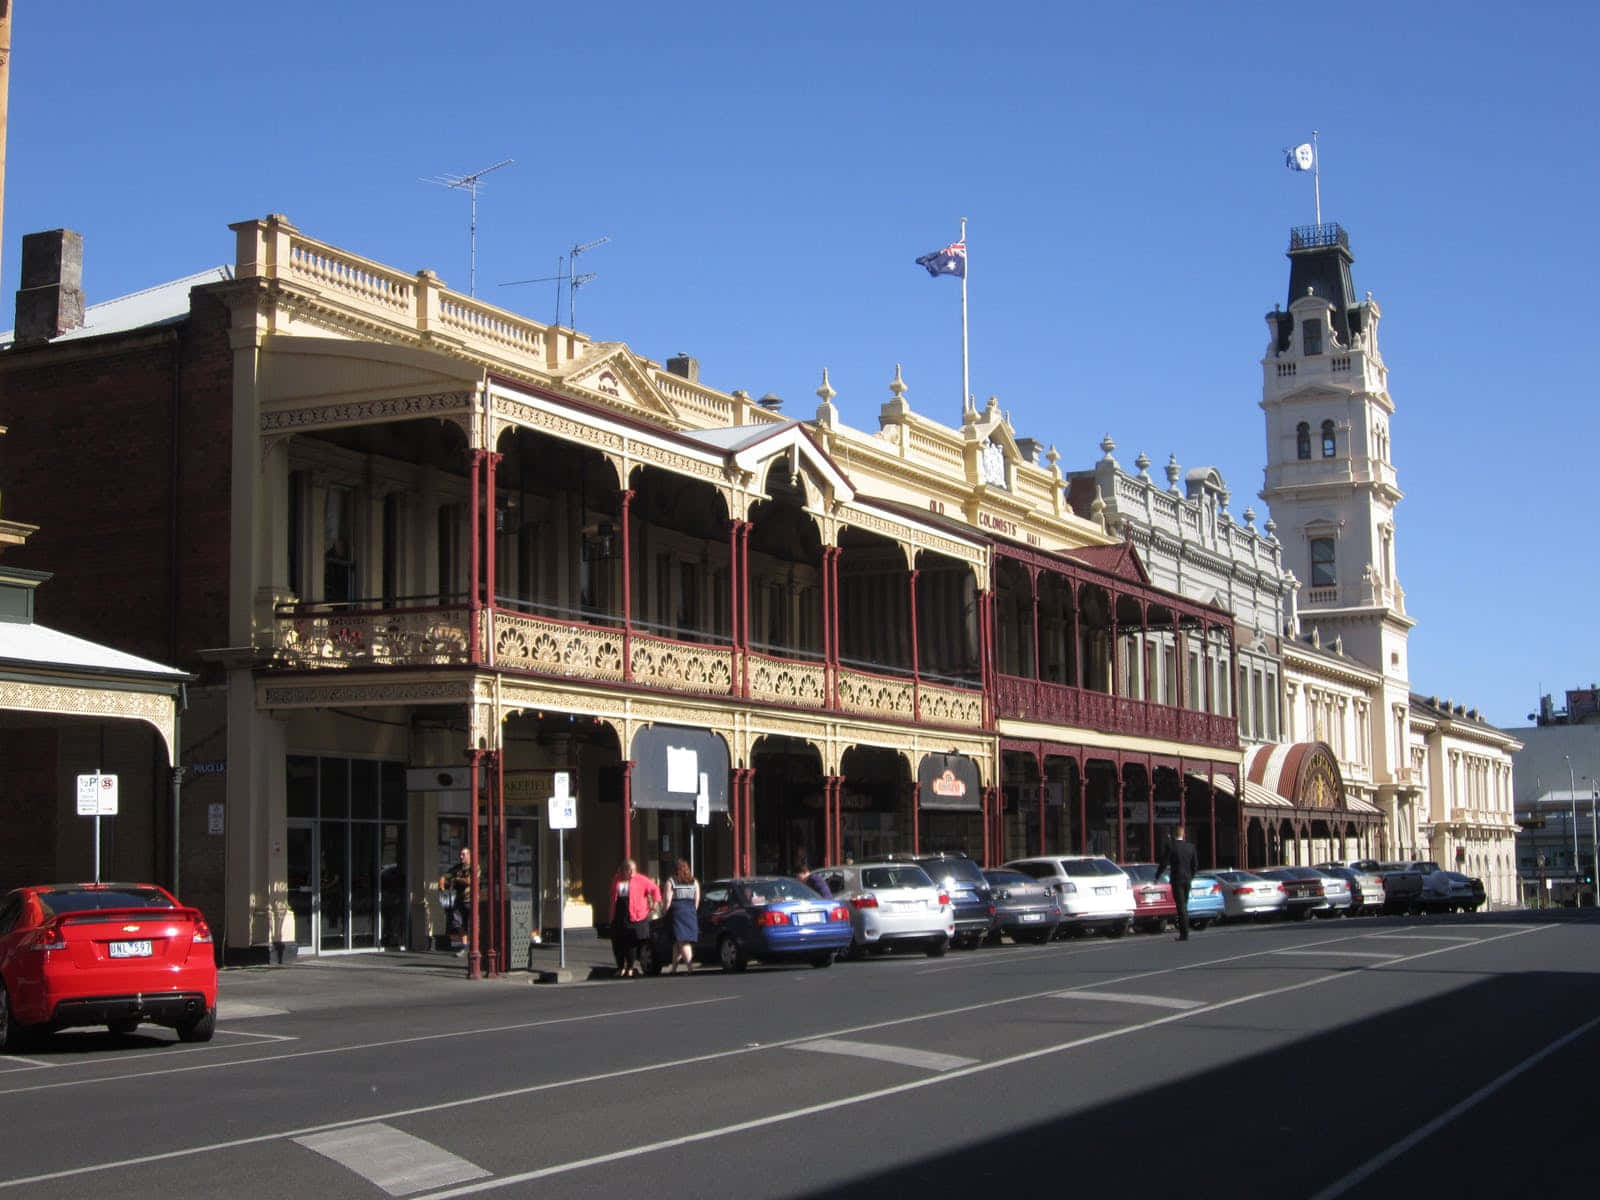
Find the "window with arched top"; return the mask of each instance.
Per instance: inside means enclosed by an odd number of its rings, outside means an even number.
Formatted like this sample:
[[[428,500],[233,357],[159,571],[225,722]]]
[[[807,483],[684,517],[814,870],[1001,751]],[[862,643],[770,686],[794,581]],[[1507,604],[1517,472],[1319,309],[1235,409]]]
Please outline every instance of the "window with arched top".
[[[1314,588],[1337,586],[1337,579],[1335,565],[1335,546],[1334,539],[1330,537],[1311,538],[1310,545],[1311,571],[1310,586]]]
[[[1335,425],[1332,420],[1324,420],[1321,425],[1322,455],[1325,458],[1335,457],[1336,449]]]
[[[1297,457],[1302,460],[1307,460],[1311,458],[1310,437],[1310,428],[1308,423],[1302,422],[1297,425],[1296,435],[1297,439]]]

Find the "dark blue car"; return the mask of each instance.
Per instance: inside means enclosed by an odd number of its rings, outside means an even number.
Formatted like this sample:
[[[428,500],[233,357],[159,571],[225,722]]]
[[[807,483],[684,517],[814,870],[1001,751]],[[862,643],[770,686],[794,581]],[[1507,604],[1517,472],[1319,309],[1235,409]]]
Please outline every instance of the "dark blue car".
[[[718,880],[702,886],[695,957],[700,962],[716,959],[726,971],[743,971],[749,962],[807,961],[816,967],[827,967],[852,940],[852,928],[847,907],[836,901],[826,900],[797,880],[781,876],[761,876]],[[671,958],[672,932],[670,919],[663,919],[653,927],[653,954],[645,969],[655,975]]]

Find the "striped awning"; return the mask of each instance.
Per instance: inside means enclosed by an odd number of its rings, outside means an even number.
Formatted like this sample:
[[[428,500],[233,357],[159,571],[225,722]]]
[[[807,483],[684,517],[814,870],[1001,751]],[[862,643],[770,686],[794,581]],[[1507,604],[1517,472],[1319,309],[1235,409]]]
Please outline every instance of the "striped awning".
[[[1247,779],[1243,783],[1243,802],[1254,807],[1287,810],[1293,807],[1289,800],[1275,791]]]

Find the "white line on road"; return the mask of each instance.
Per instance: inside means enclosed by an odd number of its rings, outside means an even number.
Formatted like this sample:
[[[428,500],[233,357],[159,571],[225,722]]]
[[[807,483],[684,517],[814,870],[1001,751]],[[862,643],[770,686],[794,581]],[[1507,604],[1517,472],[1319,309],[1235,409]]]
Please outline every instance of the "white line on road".
[[[0,1180],[0,1190],[41,1182],[182,1159],[382,1120],[390,1121],[522,1097],[559,1089],[625,1078],[650,1072],[675,1069],[783,1047],[818,1036],[810,1035],[672,1060],[651,1063],[344,1120],[236,1138],[213,1143]],[[1155,1019],[994,1062],[955,1070],[933,1078],[941,1080],[993,1069],[1223,1009],[1238,1004],[1339,980],[1358,977],[1363,972],[1341,972],[1315,976],[1278,988]],[[594,1159],[580,1160],[524,1176],[507,1177],[501,1182],[514,1183],[663,1149],[897,1093],[921,1086],[919,1081],[741,1125],[624,1150]],[[1052,996],[1061,989],[1053,989],[885,1020],[832,1031],[836,1034],[851,1034],[961,1014]],[[1258,957],[1273,951],[1261,951],[1192,963],[1103,981],[1115,983]],[[1466,948],[1459,944],[1419,952],[1394,962],[1376,963],[1372,971]],[[1542,931],[1551,925],[1517,930],[1474,943],[1486,944],[1524,933]],[[601,1014],[609,1017],[629,1012],[658,1012],[671,1007],[687,1007],[704,1001]],[[514,1026],[520,1028],[587,1019],[574,1017]],[[0,1095],[43,1089],[52,1085],[37,1085],[31,1088],[0,1090]],[[298,1055],[286,1055],[262,1061],[281,1061]],[[414,1038],[377,1046],[432,1039]],[[1329,941],[1353,941],[1355,936]],[[304,1054],[336,1052],[332,1049]]]
[[[193,1072],[225,1069],[242,1066],[280,1063],[295,1059],[324,1056],[496,1033],[513,1032],[550,1026],[594,1021],[611,1017],[655,1014],[667,1010],[717,1004],[739,999],[736,995],[555,1018],[466,1030],[461,1030],[343,1046],[326,1047],[264,1057],[229,1059],[192,1065],[97,1076],[10,1088],[0,1087],[0,1096],[30,1092],[143,1079]],[[274,1040],[299,1040],[276,1035],[240,1032],[234,1036]],[[192,1047],[170,1053],[205,1053],[212,1047]],[[94,1060],[96,1065],[105,1060]]]
[[[1370,935],[1375,939],[1394,940],[1435,940],[1465,942],[1476,942],[1483,939],[1470,935],[1432,934],[1414,934],[1387,933]]]
[[[1312,949],[1308,950],[1296,949],[1286,949],[1275,951],[1277,955],[1284,956],[1293,955],[1297,956],[1366,958],[1390,960],[1400,958],[1401,954],[1384,952],[1340,951]]]
[[[1107,992],[1088,990],[1071,990],[1057,993],[1057,998],[1076,1000],[1097,1000],[1184,1010],[1202,1007],[1208,1002],[1163,996]]]
[[[274,1016],[287,1015],[290,1010],[247,1003],[238,1003],[220,1000],[217,1007],[219,1021],[229,1021]]]
[[[48,1068],[56,1066],[57,1064],[15,1055],[8,1055],[4,1060],[0,1060],[0,1065],[8,1065],[14,1063],[25,1064],[30,1067],[37,1068]]]
[[[1335,1200],[1439,1130],[1544,1059],[1600,1025],[1600,1017],[1594,1017],[1527,1058],[1365,1163],[1315,1194],[1310,1200]]]
[[[883,1044],[828,1038],[821,1038],[794,1044],[788,1048],[794,1050],[860,1057],[938,1071],[945,1071],[978,1063],[976,1059]]]
[[[1022,1053],[988,1063],[982,1063],[923,1079],[730,1125],[458,1187],[421,1196],[416,1200],[450,1200],[508,1186],[513,1186],[779,1124],[933,1086],[945,1086],[948,1080],[987,1072],[1182,1021],[1238,1005],[1352,977],[1351,972],[1309,979],[1129,1026]],[[1449,947],[1419,952],[1411,958],[1423,958],[1461,948]],[[1323,1196],[1312,1200],[1331,1200]]]
[[[489,1177],[489,1171],[434,1144],[383,1123],[368,1124],[292,1139],[297,1143],[359,1174],[393,1196],[405,1196],[416,1192]]]

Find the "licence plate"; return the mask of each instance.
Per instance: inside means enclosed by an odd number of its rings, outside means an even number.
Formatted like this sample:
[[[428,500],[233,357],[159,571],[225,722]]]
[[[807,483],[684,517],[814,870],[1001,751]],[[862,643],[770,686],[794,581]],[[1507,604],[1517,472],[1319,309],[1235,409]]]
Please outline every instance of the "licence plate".
[[[795,924],[804,925],[820,923],[824,922],[824,914],[819,912],[810,911],[795,913]]]
[[[148,940],[138,940],[134,941],[119,941],[109,943],[109,956],[113,958],[127,958],[150,957],[152,953],[152,942]]]
[[[1037,913],[1025,913],[1021,915],[1022,922],[1039,922],[1043,920],[1043,914]]]
[[[1107,886],[1109,887],[1096,887],[1094,890],[1096,895],[1110,895],[1114,894],[1116,890],[1115,887]]]

